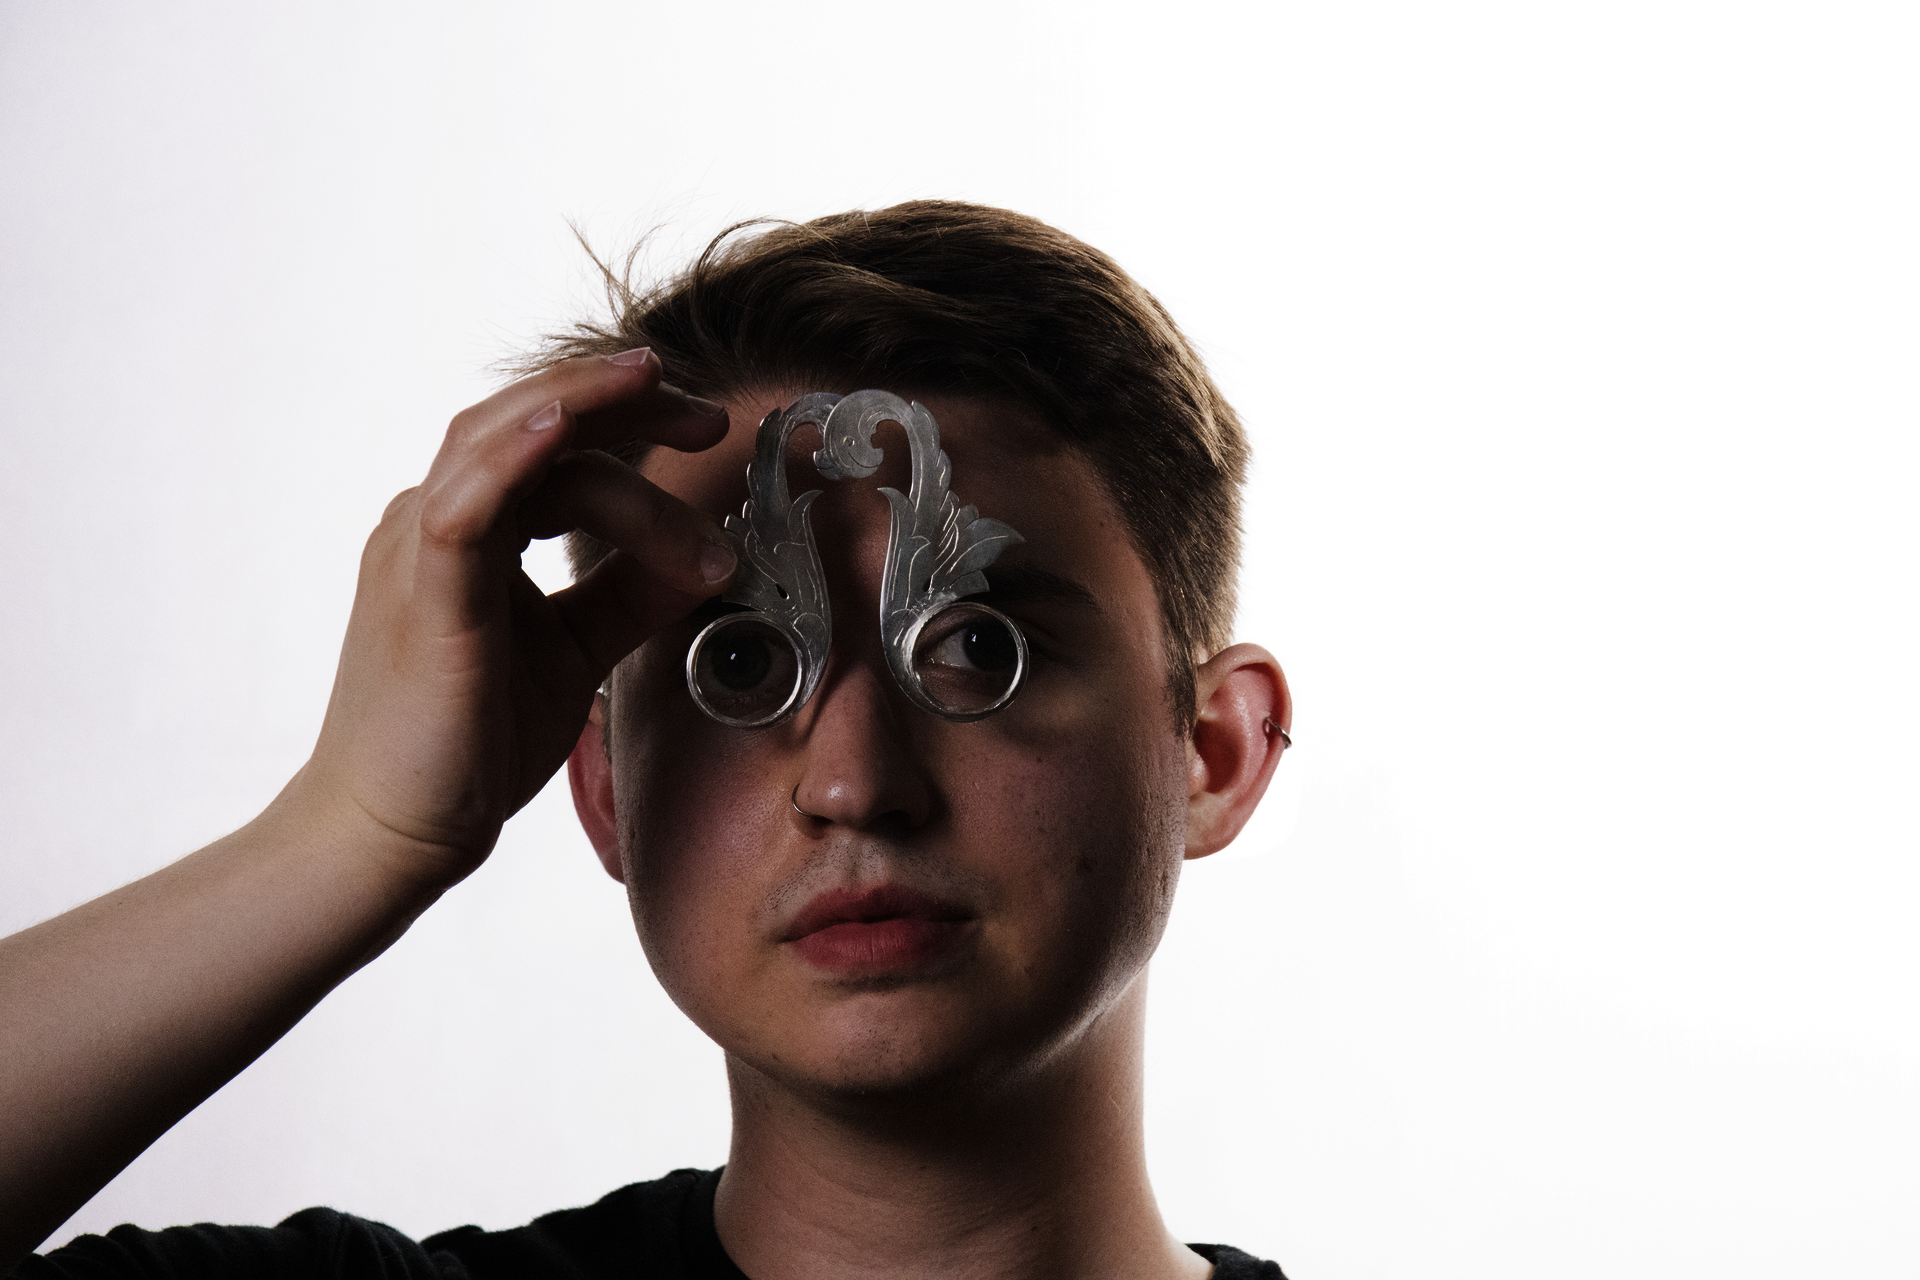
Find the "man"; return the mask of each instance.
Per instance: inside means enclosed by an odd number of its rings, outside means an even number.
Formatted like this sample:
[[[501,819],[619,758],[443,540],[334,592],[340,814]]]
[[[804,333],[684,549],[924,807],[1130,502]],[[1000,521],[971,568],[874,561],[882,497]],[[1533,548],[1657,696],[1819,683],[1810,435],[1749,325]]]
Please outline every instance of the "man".
[[[1228,644],[1243,445],[1233,414],[1159,305],[1101,254],[1044,224],[996,209],[927,201],[721,240],[681,279],[643,296],[612,280],[615,322],[559,340],[534,373],[456,417],[423,485],[396,498],[368,545],[333,696],[314,756],[263,815],[238,832],[150,877],[0,943],[0,1022],[9,1028],[0,1077],[0,1202],[10,1263],[484,860],[504,823],[566,759],[581,820],[607,871],[626,885],[645,953],[671,996],[726,1051],[735,1127],[724,1171],[673,1175],[510,1233],[457,1230],[415,1245],[387,1228],[315,1209],[276,1228],[114,1232],[26,1262],[19,1274],[893,1276],[1273,1277],[1279,1270],[1226,1248],[1179,1245],[1163,1227],[1143,1170],[1141,1068],[1146,966],[1166,920],[1181,862],[1228,844],[1264,793],[1291,721],[1284,677],[1262,649]],[[879,615],[893,535],[916,452],[895,412],[869,477],[813,470],[802,430],[783,454],[796,489],[821,489],[809,513],[833,625],[814,688],[777,722],[746,729],[706,714],[689,691],[689,648],[750,572],[717,517],[742,509],[759,421],[810,393],[871,387],[920,401],[936,420],[956,499],[1019,533],[967,593],[1018,627],[1026,681],[1006,707],[970,720],[930,712],[892,669]],[[517,569],[526,539],[574,531],[575,586],[545,599]]]

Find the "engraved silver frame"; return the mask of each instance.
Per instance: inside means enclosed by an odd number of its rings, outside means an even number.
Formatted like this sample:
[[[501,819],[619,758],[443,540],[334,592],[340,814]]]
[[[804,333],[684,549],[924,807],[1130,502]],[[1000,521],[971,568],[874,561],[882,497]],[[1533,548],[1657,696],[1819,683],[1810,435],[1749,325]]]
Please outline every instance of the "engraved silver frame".
[[[811,459],[827,480],[863,478],[874,474],[885,455],[871,441],[881,422],[898,421],[907,433],[912,461],[909,493],[882,486],[892,512],[879,609],[883,649],[894,681],[917,707],[954,722],[976,721],[1007,706],[1023,688],[1029,668],[1028,644],[1020,627],[998,610],[976,600],[971,606],[997,618],[1014,638],[1017,662],[1005,693],[984,709],[958,711],[941,705],[928,692],[913,665],[914,646],[927,623],[949,605],[989,589],[984,571],[1004,550],[1025,540],[1002,521],[979,517],[975,506],[958,504],[951,493],[951,461],[939,445],[938,425],[926,407],[881,390],[863,390],[844,396],[814,392],[767,416],[758,427],[755,456],[747,469],[749,500],[723,525],[739,556],[740,569],[722,600],[745,608],[713,620],[695,637],[686,654],[685,673],[689,693],[704,713],[721,723],[744,728],[768,727],[790,717],[810,700],[826,668],[832,637],[831,608],[809,514],[820,489],[790,499],[784,461],[790,437],[802,426],[816,427],[823,443]],[[724,714],[708,702],[698,686],[697,663],[704,646],[715,634],[748,621],[763,623],[785,637],[797,657],[794,684],[780,707],[764,719],[744,720]]]

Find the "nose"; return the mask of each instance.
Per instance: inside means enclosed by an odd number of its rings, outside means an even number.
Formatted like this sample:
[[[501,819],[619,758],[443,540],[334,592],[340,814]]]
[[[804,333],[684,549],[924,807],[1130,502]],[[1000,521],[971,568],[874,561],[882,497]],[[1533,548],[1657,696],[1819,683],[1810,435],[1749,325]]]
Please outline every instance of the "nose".
[[[798,721],[804,741],[804,768],[792,795],[796,821],[818,835],[836,825],[856,830],[899,834],[922,826],[932,814],[934,790],[910,739],[905,718],[916,713],[894,693],[883,665],[875,661],[834,661]]]

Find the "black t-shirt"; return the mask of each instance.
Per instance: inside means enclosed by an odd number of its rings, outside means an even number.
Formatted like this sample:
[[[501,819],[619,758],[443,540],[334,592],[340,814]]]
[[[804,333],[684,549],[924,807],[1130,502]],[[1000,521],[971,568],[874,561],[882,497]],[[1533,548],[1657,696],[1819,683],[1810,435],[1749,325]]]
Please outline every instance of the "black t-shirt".
[[[28,1258],[14,1274],[14,1280],[368,1280],[661,1280],[748,1280],[722,1249],[714,1225],[713,1204],[720,1171],[679,1170],[656,1181],[629,1185],[586,1207],[550,1213],[523,1227],[493,1233],[468,1225],[415,1241],[389,1226],[323,1208],[305,1209],[273,1228],[202,1225],[147,1231],[123,1224],[103,1236],[85,1235],[48,1254]],[[1214,1280],[1285,1280],[1279,1267],[1225,1246],[1191,1245],[1214,1265]]]

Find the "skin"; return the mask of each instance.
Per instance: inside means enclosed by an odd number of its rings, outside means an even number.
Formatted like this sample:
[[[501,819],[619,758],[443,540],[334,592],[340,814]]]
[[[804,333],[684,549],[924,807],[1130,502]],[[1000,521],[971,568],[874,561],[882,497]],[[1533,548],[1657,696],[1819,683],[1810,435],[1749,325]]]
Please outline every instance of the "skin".
[[[439,895],[485,860],[505,819],[544,784],[574,745],[600,679],[635,645],[721,587],[702,576],[703,553],[719,535],[714,522],[624,470],[572,452],[637,436],[681,448],[706,448],[725,435],[724,412],[665,389],[658,360],[574,360],[517,383],[456,416],[424,482],[394,499],[368,543],[329,708],[313,755],[266,811],[231,835],[148,877],[0,942],[0,1225],[0,1272],[5,1272],[165,1130],[260,1054],[333,987],[392,943]],[[525,538],[579,525],[600,532],[625,553],[576,587],[545,600],[516,566]]]
[[[670,390],[650,353],[565,362],[458,414],[423,484],[396,497],[369,541],[330,706],[313,756],[264,813],[235,833],[143,880],[0,942],[0,1270],[18,1260],[169,1126],[235,1074],[489,854],[503,824],[572,753],[583,819],[602,858],[628,882],[641,938],[670,991],[728,1050],[737,1133],[717,1212],[724,1242],[752,1275],[1193,1274],[1197,1258],[1165,1237],[1139,1165],[1139,1044],[1144,962],[1158,936],[1179,856],[1211,853],[1239,831],[1279,757],[1263,717],[1287,723],[1286,686],[1265,652],[1237,645],[1201,667],[1199,720],[1182,736],[1139,677],[1158,628],[1111,628],[971,736],[899,704],[855,618],[872,618],[875,532],[851,493],[820,505],[832,592],[843,623],[834,668],[801,719],[744,745],[674,704],[667,656],[685,648],[685,615],[720,589],[733,566],[712,515],[730,508],[762,397],[743,397],[733,415]],[[966,899],[975,936],[960,962],[851,990],[795,968],[766,931],[819,885],[909,875]],[[964,497],[1036,538],[1053,536],[1045,487],[988,479],[1001,438],[956,403],[953,451]],[[571,589],[544,599],[517,567],[524,542],[579,526],[620,551]],[[1061,554],[1100,583],[1101,610],[1138,619],[1118,534]],[[650,468],[663,487],[587,451],[636,436],[712,458],[657,450]],[[1077,625],[1056,606],[1032,603],[1034,627]],[[1047,454],[1036,465],[1073,484],[1071,455]],[[1074,501],[1115,529],[1082,475]],[[613,715],[593,695],[618,664]],[[786,808],[795,782],[814,820]]]
[[[705,614],[664,632],[620,667],[611,707],[600,707],[571,763],[577,806],[607,870],[627,885],[639,934],[656,973],[680,1006],[727,1051],[736,1127],[716,1217],[727,1250],[753,1276],[1199,1276],[1208,1266],[1165,1232],[1145,1177],[1139,1098],[1146,964],[1163,931],[1182,859],[1215,851],[1240,828],[1280,756],[1263,718],[1287,716],[1284,680],[1265,651],[1237,645],[1203,666],[1196,731],[1182,734],[1166,695],[1168,665],[1153,585],[1093,467],[1017,405],[924,396],[940,425],[959,497],[1026,536],[988,572],[1015,580],[1035,570],[1083,589],[988,596],[1024,627],[1034,650],[1033,673],[1013,706],[980,722],[956,725],[914,707],[887,674],[875,622],[890,515],[877,487],[906,488],[908,447],[897,426],[880,431],[886,461],[873,479],[828,484],[811,471],[807,431],[790,445],[790,483],[826,491],[812,510],[836,620],[832,659],[813,700],[784,725],[746,732],[709,721],[686,694],[680,660]],[[791,920],[817,892],[902,884],[965,908],[965,936],[935,962],[854,980],[813,966],[787,940]],[[730,400],[731,437],[704,455],[658,455],[644,470],[664,487],[706,511],[738,510],[757,419],[799,394],[787,388]]]

